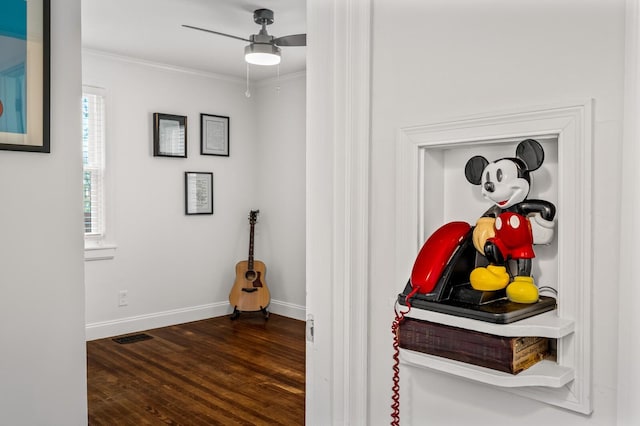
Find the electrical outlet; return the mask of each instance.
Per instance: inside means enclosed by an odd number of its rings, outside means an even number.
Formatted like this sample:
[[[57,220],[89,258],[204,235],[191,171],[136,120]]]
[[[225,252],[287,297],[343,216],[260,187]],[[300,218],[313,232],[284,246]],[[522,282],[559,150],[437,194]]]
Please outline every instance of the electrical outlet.
[[[128,291],[126,290],[120,290],[118,293],[118,306],[120,307],[129,305],[128,304]]]

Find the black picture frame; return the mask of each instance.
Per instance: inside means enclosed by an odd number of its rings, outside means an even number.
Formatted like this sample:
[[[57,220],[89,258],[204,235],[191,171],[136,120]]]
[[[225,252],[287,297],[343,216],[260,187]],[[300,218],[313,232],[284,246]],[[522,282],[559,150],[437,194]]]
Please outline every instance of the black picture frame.
[[[153,113],[153,155],[157,157],[168,157],[187,158],[187,116],[161,113]]]
[[[3,57],[21,58],[16,62],[14,58],[12,64],[3,64],[0,57],[0,79],[12,80],[10,85],[0,84],[0,86],[16,87],[16,90],[0,90],[0,150],[50,153],[50,0],[34,0],[27,2],[15,2],[3,7],[2,13],[10,16],[4,20],[7,24],[0,27],[0,38],[6,39],[3,48],[12,49],[15,55],[3,52]]]
[[[230,117],[226,116],[200,113],[200,131],[201,135],[200,146],[200,151],[201,155],[225,156],[229,157],[229,149]]]
[[[185,185],[185,215],[209,215],[213,214],[213,172],[198,172],[188,171],[184,173]]]

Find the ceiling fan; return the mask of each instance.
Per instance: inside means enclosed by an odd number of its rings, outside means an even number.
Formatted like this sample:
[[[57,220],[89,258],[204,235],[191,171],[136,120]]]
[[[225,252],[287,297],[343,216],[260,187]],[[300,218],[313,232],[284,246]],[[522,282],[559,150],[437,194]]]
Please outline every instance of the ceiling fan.
[[[275,65],[280,63],[281,56],[280,47],[287,46],[306,46],[306,34],[295,34],[276,38],[268,33],[266,27],[274,22],[274,11],[267,9],[256,9],[253,15],[254,22],[262,26],[261,30],[257,34],[251,35],[249,39],[189,25],[182,25],[183,27],[211,33],[244,41],[251,43],[245,47],[245,61],[251,64],[262,65]]]

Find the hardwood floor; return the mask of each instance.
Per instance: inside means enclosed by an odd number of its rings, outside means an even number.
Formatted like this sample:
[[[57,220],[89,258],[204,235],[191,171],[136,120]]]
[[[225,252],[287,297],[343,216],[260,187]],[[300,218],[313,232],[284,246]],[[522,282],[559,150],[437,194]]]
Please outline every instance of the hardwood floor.
[[[243,313],[238,320],[231,321],[228,316],[146,331],[153,339],[119,345],[110,338],[87,342],[88,390],[89,425],[95,425],[298,425],[304,425],[305,383],[305,322],[272,314],[267,322],[261,314]]]

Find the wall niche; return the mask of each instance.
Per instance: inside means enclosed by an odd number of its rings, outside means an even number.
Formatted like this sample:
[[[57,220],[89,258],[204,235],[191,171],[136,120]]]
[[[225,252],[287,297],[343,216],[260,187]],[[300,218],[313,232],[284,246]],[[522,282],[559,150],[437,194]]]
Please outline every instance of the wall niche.
[[[548,200],[557,206],[555,240],[549,246],[536,246],[533,273],[539,286],[548,286],[557,290],[557,310],[505,325],[494,324],[414,308],[408,316],[503,336],[540,336],[554,338],[556,360],[546,360],[515,376],[474,367],[466,364],[401,349],[402,369],[426,368],[500,387],[530,398],[586,414],[592,412],[591,395],[591,268],[592,100],[579,103],[561,104],[482,115],[399,129],[397,140],[397,248],[396,269],[398,282],[404,282],[418,252],[425,240],[444,223],[461,220],[472,224],[491,206],[481,195],[478,187],[468,183],[463,175],[466,160],[477,154],[492,160],[514,156],[517,143],[528,138],[539,140],[545,151],[545,161],[541,168],[532,173],[532,187],[529,197]]]

